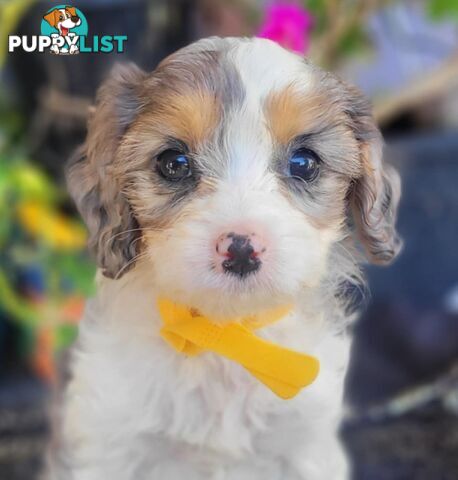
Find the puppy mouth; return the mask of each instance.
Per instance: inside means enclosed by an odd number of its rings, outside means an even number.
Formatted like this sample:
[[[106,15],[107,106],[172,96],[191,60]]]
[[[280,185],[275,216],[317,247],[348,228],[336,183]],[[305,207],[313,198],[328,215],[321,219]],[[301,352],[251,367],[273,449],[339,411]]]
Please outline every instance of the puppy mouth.
[[[67,36],[70,30],[74,28],[80,24],[81,20],[77,17],[73,17],[70,19],[66,20],[60,24],[61,35],[63,36]]]

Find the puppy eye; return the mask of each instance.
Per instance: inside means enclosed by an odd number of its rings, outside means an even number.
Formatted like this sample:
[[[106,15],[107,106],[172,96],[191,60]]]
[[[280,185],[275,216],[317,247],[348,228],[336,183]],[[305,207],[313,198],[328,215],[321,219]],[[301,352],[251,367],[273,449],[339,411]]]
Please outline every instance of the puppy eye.
[[[309,182],[313,181],[318,176],[320,165],[320,158],[312,151],[304,148],[294,151],[289,160],[289,173],[291,177],[297,177]]]
[[[188,177],[191,175],[191,171],[190,160],[188,156],[182,152],[177,150],[169,149],[158,155],[157,160],[157,166],[160,174],[165,178],[171,181],[178,181]]]

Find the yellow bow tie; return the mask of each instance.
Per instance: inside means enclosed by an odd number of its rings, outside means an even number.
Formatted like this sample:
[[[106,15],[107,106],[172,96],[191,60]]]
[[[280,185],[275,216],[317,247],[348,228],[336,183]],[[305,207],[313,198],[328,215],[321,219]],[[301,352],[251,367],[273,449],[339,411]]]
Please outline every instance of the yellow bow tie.
[[[319,361],[314,357],[285,348],[255,336],[252,331],[277,321],[288,313],[290,308],[279,308],[263,313],[262,319],[257,316],[248,317],[239,322],[234,322],[222,325],[216,324],[193,309],[177,304],[165,299],[158,299],[158,308],[164,324],[160,332],[162,337],[175,349],[179,352],[190,356],[197,355],[205,351],[211,351],[240,364],[277,395],[285,400],[296,396],[302,388],[312,383],[318,375],[319,367]]]

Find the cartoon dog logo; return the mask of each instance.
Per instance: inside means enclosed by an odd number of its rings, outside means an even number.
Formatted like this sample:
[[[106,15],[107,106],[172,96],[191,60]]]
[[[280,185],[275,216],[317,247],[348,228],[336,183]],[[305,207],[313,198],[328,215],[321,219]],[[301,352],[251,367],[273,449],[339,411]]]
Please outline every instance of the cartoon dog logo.
[[[66,6],[64,7],[57,7],[47,13],[43,18],[52,27],[58,30],[59,33],[51,33],[52,40],[57,40],[57,37],[63,37],[64,42],[54,42],[50,49],[51,52],[55,54],[75,54],[79,53],[78,45],[72,41],[75,37],[75,33],[70,31],[81,24],[81,19],[78,14],[75,7]]]

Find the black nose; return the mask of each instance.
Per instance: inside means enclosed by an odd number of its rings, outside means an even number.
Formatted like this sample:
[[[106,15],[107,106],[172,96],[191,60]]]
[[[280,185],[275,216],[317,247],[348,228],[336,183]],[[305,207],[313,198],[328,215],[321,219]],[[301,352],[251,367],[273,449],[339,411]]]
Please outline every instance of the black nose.
[[[79,17],[77,16],[72,16],[71,19],[73,22],[73,23],[77,23],[79,21]]]
[[[227,250],[228,258],[222,262],[223,269],[227,272],[238,276],[243,277],[258,270],[260,268],[261,262],[257,256],[251,243],[249,237],[245,235],[229,234],[232,239],[231,243]]]

